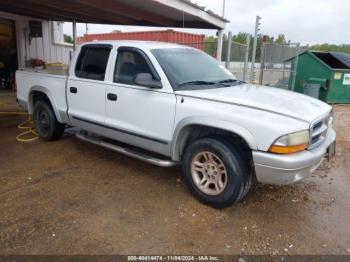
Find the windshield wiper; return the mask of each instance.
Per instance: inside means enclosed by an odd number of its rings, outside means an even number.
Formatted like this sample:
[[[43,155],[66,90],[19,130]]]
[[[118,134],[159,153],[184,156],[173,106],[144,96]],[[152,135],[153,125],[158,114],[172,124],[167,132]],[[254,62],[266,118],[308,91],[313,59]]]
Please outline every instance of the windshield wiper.
[[[213,85],[217,83],[215,82],[209,81],[205,81],[199,80],[198,81],[194,81],[184,82],[178,85],[179,87],[189,85]]]
[[[226,79],[218,81],[217,83],[232,83],[237,82],[240,80],[234,79],[230,78],[232,79]]]

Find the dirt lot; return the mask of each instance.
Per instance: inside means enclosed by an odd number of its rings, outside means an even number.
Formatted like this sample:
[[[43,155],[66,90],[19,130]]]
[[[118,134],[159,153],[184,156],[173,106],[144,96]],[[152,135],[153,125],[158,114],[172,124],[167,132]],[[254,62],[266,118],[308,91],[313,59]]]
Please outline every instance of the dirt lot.
[[[181,173],[178,168],[165,169],[156,167],[81,141],[68,134],[61,140],[49,143],[38,140],[31,143],[18,143],[15,138],[19,131],[16,127],[26,116],[0,115],[0,254],[202,254],[350,254],[350,123],[350,106],[336,106],[335,111],[338,148],[336,156],[329,162],[325,163],[316,174],[303,182],[292,186],[278,187],[256,185],[243,202],[224,210],[215,210],[200,203],[190,195],[180,177]]]

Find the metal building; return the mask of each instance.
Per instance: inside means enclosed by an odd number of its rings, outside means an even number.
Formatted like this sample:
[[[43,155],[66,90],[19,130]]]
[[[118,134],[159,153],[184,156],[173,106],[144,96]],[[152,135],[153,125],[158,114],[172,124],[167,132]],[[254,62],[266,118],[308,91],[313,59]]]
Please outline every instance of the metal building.
[[[157,31],[152,31],[130,32],[116,32],[101,34],[86,34],[82,37],[78,37],[77,42],[80,43],[91,41],[110,40],[132,40],[155,41],[168,42],[173,43],[184,44],[204,51],[204,43],[205,35],[201,34],[197,34],[177,31],[173,30],[159,30]]]

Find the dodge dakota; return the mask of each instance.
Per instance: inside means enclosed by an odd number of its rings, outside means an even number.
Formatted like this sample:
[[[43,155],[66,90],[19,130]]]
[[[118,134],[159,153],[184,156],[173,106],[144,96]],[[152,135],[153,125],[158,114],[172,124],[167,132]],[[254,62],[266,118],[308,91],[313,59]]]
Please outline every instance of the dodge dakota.
[[[248,84],[240,81],[214,59],[200,50],[175,44],[134,41],[87,42],[76,49],[67,74],[51,74],[45,71],[18,70],[16,74],[18,102],[33,116],[39,136],[44,140],[50,141],[59,139],[67,126],[78,128],[76,137],[159,166],[166,167],[182,164],[184,180],[192,194],[204,203],[217,208],[227,207],[242,199],[247,194],[253,180],[268,184],[282,185],[294,183],[310,175],[324,159],[335,154],[335,133],[332,127],[333,116],[331,106],[311,97],[277,88]]]

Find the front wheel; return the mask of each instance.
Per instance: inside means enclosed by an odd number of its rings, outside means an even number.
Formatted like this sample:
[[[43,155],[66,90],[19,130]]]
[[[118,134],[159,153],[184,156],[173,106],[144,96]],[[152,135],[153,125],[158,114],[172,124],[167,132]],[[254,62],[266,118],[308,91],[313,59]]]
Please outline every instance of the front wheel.
[[[222,208],[230,206],[242,199],[249,189],[251,180],[251,171],[247,162],[247,158],[242,156],[243,152],[224,140],[212,138],[203,138],[191,144],[186,150],[183,160],[183,172],[185,181],[193,195],[203,202],[215,208]]]

